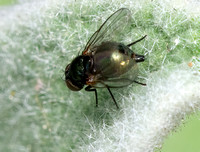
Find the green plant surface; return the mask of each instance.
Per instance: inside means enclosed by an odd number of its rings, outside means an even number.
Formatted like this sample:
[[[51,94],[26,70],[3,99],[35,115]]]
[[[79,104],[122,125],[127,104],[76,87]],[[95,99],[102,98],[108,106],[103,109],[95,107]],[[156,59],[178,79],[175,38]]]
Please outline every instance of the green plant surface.
[[[190,151],[195,152],[199,152],[200,148],[199,142],[200,140],[200,134],[199,130],[200,126],[200,113],[199,113],[191,116],[185,120],[183,125],[181,125],[179,129],[175,132],[171,133],[167,139],[165,141],[161,151],[164,152],[188,152]]]
[[[27,151],[47,152],[94,151],[152,151],[157,148],[161,148],[165,138],[172,132],[178,129],[184,119],[190,114],[198,110],[200,106],[199,87],[199,71],[200,67],[199,52],[200,32],[199,27],[200,19],[198,15],[194,15],[184,8],[178,8],[172,2],[143,0],[133,1],[126,0],[106,1],[92,1],[88,0],[78,1],[71,0],[51,1],[31,1],[0,10],[0,87],[0,151],[10,152],[14,151],[18,152]],[[95,94],[83,90],[76,92],[70,91],[63,82],[65,66],[70,63],[84,47],[90,37],[111,14],[123,6],[131,10],[132,21],[123,42],[127,44],[147,34],[146,39],[130,48],[138,54],[145,54],[146,62],[138,64],[139,70],[139,81],[147,83],[146,87],[134,84],[124,88],[111,89],[121,109],[117,110],[109,94],[106,89],[98,89],[99,108],[95,108]]]

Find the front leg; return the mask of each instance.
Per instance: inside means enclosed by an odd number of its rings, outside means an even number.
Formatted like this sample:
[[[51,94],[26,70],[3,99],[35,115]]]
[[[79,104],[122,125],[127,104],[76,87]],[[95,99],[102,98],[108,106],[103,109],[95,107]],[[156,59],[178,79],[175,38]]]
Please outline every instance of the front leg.
[[[88,85],[85,89],[85,91],[94,91],[95,92],[96,102],[96,107],[98,107],[98,101],[97,94],[97,90],[95,88],[91,88],[93,87],[89,85],[89,87]]]

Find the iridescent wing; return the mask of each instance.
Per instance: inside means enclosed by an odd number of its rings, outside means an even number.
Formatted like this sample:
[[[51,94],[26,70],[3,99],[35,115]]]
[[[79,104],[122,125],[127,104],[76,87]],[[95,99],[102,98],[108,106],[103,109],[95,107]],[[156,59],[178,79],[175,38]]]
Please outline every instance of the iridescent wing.
[[[125,32],[124,30],[130,22],[131,17],[130,12],[130,10],[126,8],[121,8],[115,12],[109,17],[108,18],[100,27],[91,37],[86,45],[84,50],[82,53],[82,55],[86,55],[90,54],[92,50],[91,48],[95,48],[94,47],[99,45],[103,42],[108,41],[116,41],[119,37],[115,35],[121,35]]]

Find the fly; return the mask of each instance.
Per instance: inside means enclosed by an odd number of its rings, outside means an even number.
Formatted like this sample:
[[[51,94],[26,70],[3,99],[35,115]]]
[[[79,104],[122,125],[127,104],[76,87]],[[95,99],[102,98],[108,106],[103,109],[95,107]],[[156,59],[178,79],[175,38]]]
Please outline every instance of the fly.
[[[146,35],[139,39],[127,45],[125,45],[114,39],[117,38],[113,35],[116,33],[123,34],[122,32],[129,22],[131,17],[129,9],[125,8],[121,8],[112,14],[100,27],[91,37],[87,43],[81,55],[78,55],[71,63],[66,66],[65,71],[65,81],[68,88],[73,91],[78,91],[82,89],[86,85],[85,91],[91,91],[95,93],[96,101],[96,106],[98,106],[97,88],[107,88],[117,108],[119,107],[110,89],[111,88],[118,88],[128,86],[134,82],[142,85],[146,85],[136,81],[138,70],[137,63],[145,60],[145,56],[134,53],[129,47],[139,42],[144,39]]]

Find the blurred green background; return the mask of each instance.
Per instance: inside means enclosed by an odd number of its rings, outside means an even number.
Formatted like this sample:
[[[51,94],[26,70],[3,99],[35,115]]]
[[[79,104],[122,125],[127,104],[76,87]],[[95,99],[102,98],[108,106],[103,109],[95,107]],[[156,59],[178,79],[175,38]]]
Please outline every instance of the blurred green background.
[[[183,123],[175,132],[171,133],[167,139],[165,141],[163,146],[161,150],[157,150],[163,152],[200,152],[200,113],[198,113],[188,117],[187,119],[183,121]],[[14,0],[0,0],[0,5],[3,6],[10,5],[16,3],[16,1]]]
[[[0,4],[1,6],[6,5],[10,5],[15,3],[17,1],[13,0],[0,0]]]
[[[178,129],[177,127],[177,131],[172,133],[169,136],[165,141],[162,149],[161,152],[200,152],[200,113],[199,113],[188,117]]]

